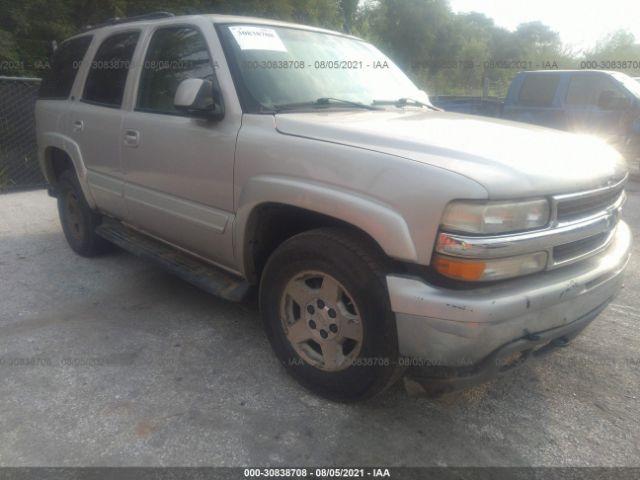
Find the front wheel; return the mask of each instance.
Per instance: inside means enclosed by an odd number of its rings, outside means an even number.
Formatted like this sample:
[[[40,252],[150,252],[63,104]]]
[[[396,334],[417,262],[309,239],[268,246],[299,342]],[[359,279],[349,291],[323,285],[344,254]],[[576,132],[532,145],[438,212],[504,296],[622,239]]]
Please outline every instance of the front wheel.
[[[335,400],[348,401],[361,400],[380,392],[392,384],[398,377],[398,351],[395,318],[390,309],[385,280],[387,260],[364,235],[342,229],[328,228],[302,233],[284,242],[271,256],[263,273],[260,290],[260,305],[266,331],[275,353],[290,373],[303,385],[319,395]]]

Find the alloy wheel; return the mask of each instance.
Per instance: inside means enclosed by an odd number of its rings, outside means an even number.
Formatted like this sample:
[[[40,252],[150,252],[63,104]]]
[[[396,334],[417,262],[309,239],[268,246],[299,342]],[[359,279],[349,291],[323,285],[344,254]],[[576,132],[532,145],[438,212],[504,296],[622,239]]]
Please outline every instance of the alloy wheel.
[[[307,363],[321,370],[333,372],[348,368],[361,351],[363,340],[363,327],[359,311],[351,295],[341,283],[326,273],[314,271],[305,271],[292,278],[286,285],[281,298],[280,307],[281,318],[286,337],[297,354]]]

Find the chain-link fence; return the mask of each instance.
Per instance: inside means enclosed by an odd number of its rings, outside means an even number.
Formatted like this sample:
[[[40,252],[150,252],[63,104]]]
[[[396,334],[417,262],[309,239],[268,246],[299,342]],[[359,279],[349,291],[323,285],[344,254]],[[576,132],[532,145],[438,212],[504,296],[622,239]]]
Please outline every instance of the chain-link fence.
[[[0,192],[12,191],[29,188],[41,187],[45,185],[45,181],[40,170],[37,157],[34,110],[40,79],[13,77],[0,77]]]

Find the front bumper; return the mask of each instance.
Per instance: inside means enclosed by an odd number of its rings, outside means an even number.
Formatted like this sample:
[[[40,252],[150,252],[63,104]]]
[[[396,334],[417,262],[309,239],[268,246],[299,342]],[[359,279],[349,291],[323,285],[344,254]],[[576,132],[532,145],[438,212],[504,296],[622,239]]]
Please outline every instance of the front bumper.
[[[418,278],[398,275],[387,275],[387,283],[392,308],[396,316],[400,353],[417,365],[465,369],[485,363],[499,353],[512,353],[511,345],[530,342],[532,346],[540,344],[540,340],[548,341],[578,332],[597,315],[618,291],[622,283],[622,275],[630,256],[632,234],[628,226],[622,220],[616,228],[614,239],[605,251],[584,261],[556,270],[469,290],[456,290],[433,286]]]

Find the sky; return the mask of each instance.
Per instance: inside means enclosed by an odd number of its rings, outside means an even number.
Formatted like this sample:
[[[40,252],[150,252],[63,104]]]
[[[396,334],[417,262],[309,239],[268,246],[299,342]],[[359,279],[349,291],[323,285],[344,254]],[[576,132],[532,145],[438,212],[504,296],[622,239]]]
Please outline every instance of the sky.
[[[635,35],[637,41],[640,41],[640,0],[450,0],[451,7],[456,12],[477,11],[491,17],[497,25],[512,30],[520,23],[539,20],[546,24],[559,33],[564,44],[574,48],[576,53],[593,47],[597,42],[608,34],[619,29],[626,29]]]

